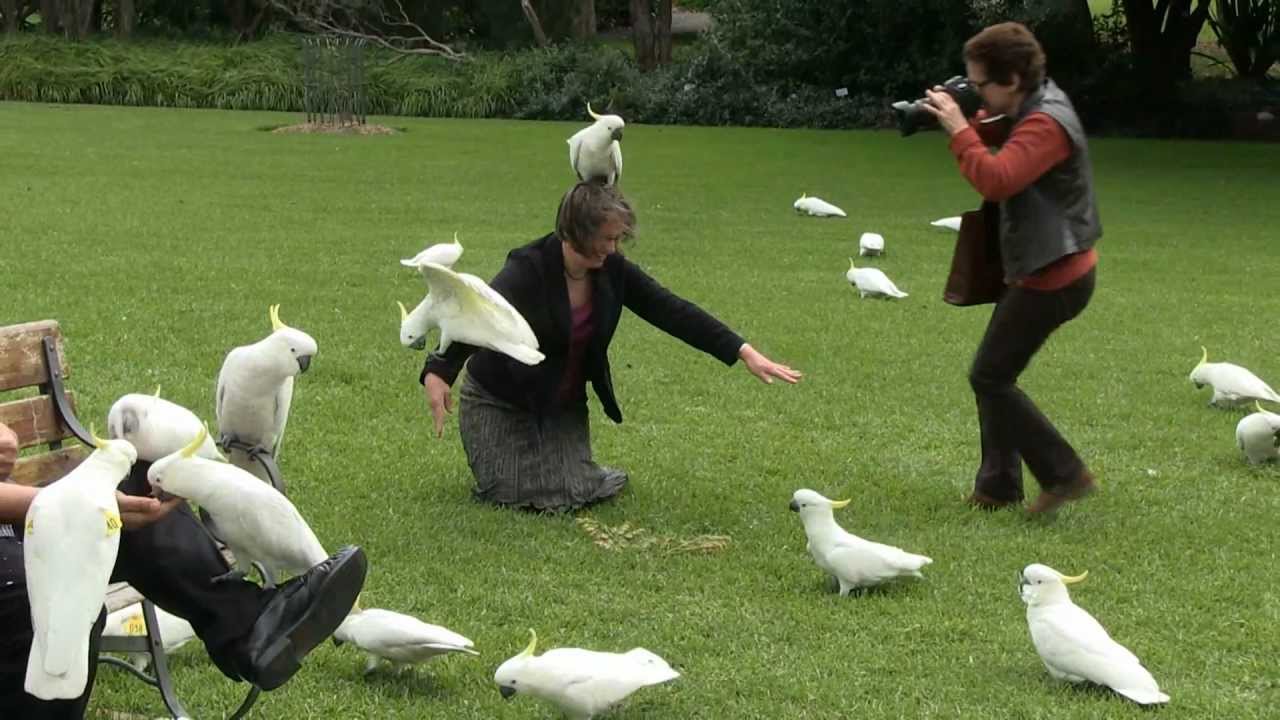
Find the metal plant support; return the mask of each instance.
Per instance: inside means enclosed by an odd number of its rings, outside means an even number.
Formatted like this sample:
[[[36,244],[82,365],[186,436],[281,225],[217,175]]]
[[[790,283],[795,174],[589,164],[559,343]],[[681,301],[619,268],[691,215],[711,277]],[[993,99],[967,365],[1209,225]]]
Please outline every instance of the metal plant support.
[[[364,64],[366,41],[361,39],[326,37],[304,38],[302,50],[304,101],[307,123],[338,126],[365,125],[367,120],[366,79]]]

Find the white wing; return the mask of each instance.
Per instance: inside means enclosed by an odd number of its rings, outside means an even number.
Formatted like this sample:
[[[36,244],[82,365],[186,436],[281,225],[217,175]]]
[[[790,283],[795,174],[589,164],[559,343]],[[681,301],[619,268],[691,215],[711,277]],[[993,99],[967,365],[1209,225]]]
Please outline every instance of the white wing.
[[[621,147],[619,142],[615,140],[611,144],[610,149],[615,170],[615,176],[613,180],[614,184],[619,183],[622,175],[623,161]]]
[[[285,379],[276,395],[275,402],[274,418],[275,438],[272,452],[273,458],[278,459],[283,437],[289,414],[294,387],[294,377],[290,376]]]
[[[577,132],[567,140],[569,148],[569,159],[571,168],[580,181],[584,179],[578,168],[578,164],[584,129]]]
[[[541,362],[544,357],[539,351],[537,338],[522,315],[499,293],[478,277],[463,273],[458,273],[439,265],[429,263],[418,267],[429,287],[429,294],[436,298],[432,309],[443,332],[452,340],[489,348],[509,355],[518,361],[531,365]]]

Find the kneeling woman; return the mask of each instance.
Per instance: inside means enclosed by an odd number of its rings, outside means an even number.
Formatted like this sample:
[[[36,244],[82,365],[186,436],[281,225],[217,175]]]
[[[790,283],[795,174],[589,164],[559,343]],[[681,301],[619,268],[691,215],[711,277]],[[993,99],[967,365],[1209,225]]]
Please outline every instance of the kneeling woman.
[[[505,265],[490,284],[528,320],[547,359],[530,367],[497,352],[453,342],[444,354],[431,354],[421,375],[438,437],[451,406],[451,387],[468,358],[472,357],[460,394],[460,434],[476,481],[475,496],[499,504],[546,510],[565,510],[580,507],[615,496],[627,482],[626,473],[598,465],[592,459],[585,385],[589,380],[608,418],[621,423],[621,413],[614,395],[607,352],[624,306],[659,329],[730,365],[741,358],[749,372],[768,384],[775,378],[795,384],[802,374],[768,359],[710,314],[671,293],[617,251],[619,243],[631,235],[636,218],[631,207],[616,188],[581,182],[564,195],[558,211],[555,232],[509,253]]]

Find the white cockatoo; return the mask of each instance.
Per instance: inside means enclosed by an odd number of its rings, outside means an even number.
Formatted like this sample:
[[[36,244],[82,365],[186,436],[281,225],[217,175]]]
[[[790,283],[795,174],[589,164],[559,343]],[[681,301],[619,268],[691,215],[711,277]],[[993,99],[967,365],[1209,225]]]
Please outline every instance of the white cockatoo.
[[[941,218],[931,222],[930,224],[935,227],[946,229],[958,232],[960,230],[962,219],[960,216],[949,217]]]
[[[620,143],[625,125],[623,119],[616,115],[599,115],[593,112],[588,102],[587,113],[595,122],[591,125],[578,131],[568,139],[570,165],[580,181],[598,180],[607,185],[614,185],[620,180],[623,164]]]
[[[1209,384],[1214,391],[1209,402],[1210,406],[1222,408],[1240,406],[1256,400],[1280,403],[1280,395],[1266,383],[1248,370],[1232,363],[1222,362],[1209,363],[1207,349],[1202,346],[1202,359],[1191,372],[1189,378],[1197,389]]]
[[[1037,652],[1053,678],[1074,683],[1087,681],[1108,687],[1133,701],[1144,705],[1169,702],[1169,696],[1161,692],[1156,681],[1133,653],[1113,640],[1093,616],[1072,602],[1066,586],[1083,580],[1088,572],[1074,577],[1066,576],[1043,564],[1031,564],[1024,569],[1019,578],[1019,594],[1027,606],[1027,619],[1031,638]]]
[[[114,439],[125,439],[135,446],[138,460],[153,462],[186,446],[203,427],[203,423],[193,412],[182,406],[161,398],[158,387],[153,395],[131,393],[124,395],[113,404],[108,412],[107,425],[108,437]],[[208,438],[197,454],[208,459],[226,460],[217,448],[212,438]]]
[[[289,414],[294,390],[294,377],[308,369],[317,349],[317,342],[307,333],[285,325],[279,318],[279,305],[271,305],[268,311],[274,332],[257,343],[232,349],[226,356],[217,380],[215,402],[219,444],[226,448],[227,442],[236,441],[252,448],[261,448],[277,459]],[[269,480],[262,466],[241,450],[229,449],[227,453],[231,462],[265,481]]]
[[[417,269],[420,264],[428,262],[452,268],[463,254],[463,248],[458,239],[457,233],[455,231],[452,243],[440,243],[431,245],[411,258],[400,260],[401,265]]]
[[[58,481],[41,490],[32,501],[25,518],[23,555],[33,634],[24,684],[26,692],[43,700],[79,698],[87,686],[91,629],[100,615],[118,551],[122,524],[116,497],[117,486],[126,477],[137,458],[136,449],[125,439],[100,439],[94,434],[95,449],[80,465]]]
[[[802,212],[811,216],[826,217],[847,217],[846,213],[840,208],[820,198],[808,196],[802,192],[802,196],[793,202],[793,208],[798,212]]]
[[[674,680],[680,676],[667,662],[649,650],[636,648],[624,653],[599,652],[574,648],[557,648],[535,657],[537,635],[531,630],[531,641],[525,650],[504,662],[496,671],[494,678],[503,697],[508,699],[518,693],[528,694],[553,704],[571,720],[588,720],[607,711],[641,688]]]
[[[527,365],[538,365],[545,357],[538,349],[538,339],[523,316],[499,293],[477,276],[455,272],[443,266],[424,262],[418,268],[428,286],[428,295],[415,311],[424,328],[440,327],[440,342],[436,352],[444,352],[452,342],[457,341],[501,352]]]
[[[1236,438],[1237,444],[1250,464],[1257,464],[1280,460],[1280,414],[1269,412],[1255,401],[1256,412],[1241,419],[1236,428]]]
[[[103,633],[103,637],[141,637],[147,635],[147,626],[145,621],[141,603],[135,603],[109,613],[106,619]],[[196,637],[194,630],[188,621],[169,613],[161,608],[155,607],[160,638],[166,654],[174,652]],[[130,653],[129,663],[142,672],[149,664],[149,656],[145,653]]]
[[[839,583],[840,596],[847,595],[852,589],[872,587],[903,576],[923,577],[920,569],[932,563],[932,558],[907,552],[895,547],[863,539],[844,530],[834,521],[833,510],[847,506],[850,500],[833,501],[810,489],[800,489],[795,492],[789,506],[791,510],[799,513],[808,542],[806,548],[819,568],[835,577]]]
[[[859,241],[859,252],[860,256],[878,256],[884,254],[884,240],[883,236],[877,233],[866,232],[861,235]]]
[[[846,278],[855,288],[861,298],[871,297],[875,298],[896,299],[908,297],[908,293],[902,291],[889,279],[885,273],[877,268],[858,268],[850,257],[850,267],[846,274]]]
[[[367,654],[366,674],[375,670],[381,660],[387,660],[400,671],[443,654],[458,653],[478,655],[471,640],[444,627],[426,623],[412,616],[381,609],[363,609],[356,606],[334,633],[333,638],[336,644],[351,643]]]
[[[426,347],[428,333],[432,326],[432,322],[428,313],[431,307],[430,297],[425,297],[411,312],[401,303],[397,302],[401,313],[400,334],[400,341],[402,346],[415,350],[422,350]]]
[[[196,502],[212,517],[220,537],[233,552],[238,570],[246,574],[256,560],[277,578],[281,572],[300,575],[329,557],[314,533],[293,504],[269,483],[260,482],[252,475],[232,464],[208,460],[195,455],[208,433],[203,426],[200,433],[185,448],[154,463],[148,470],[147,478],[153,489]]]

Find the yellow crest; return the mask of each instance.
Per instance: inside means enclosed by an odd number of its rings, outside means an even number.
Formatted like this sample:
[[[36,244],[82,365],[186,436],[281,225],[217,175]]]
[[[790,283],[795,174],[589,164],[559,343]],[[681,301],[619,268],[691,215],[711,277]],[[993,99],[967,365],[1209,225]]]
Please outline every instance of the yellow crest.
[[[287,327],[279,318],[278,309],[279,311],[279,304],[269,306],[269,316],[272,324],[273,332],[281,329]]]

